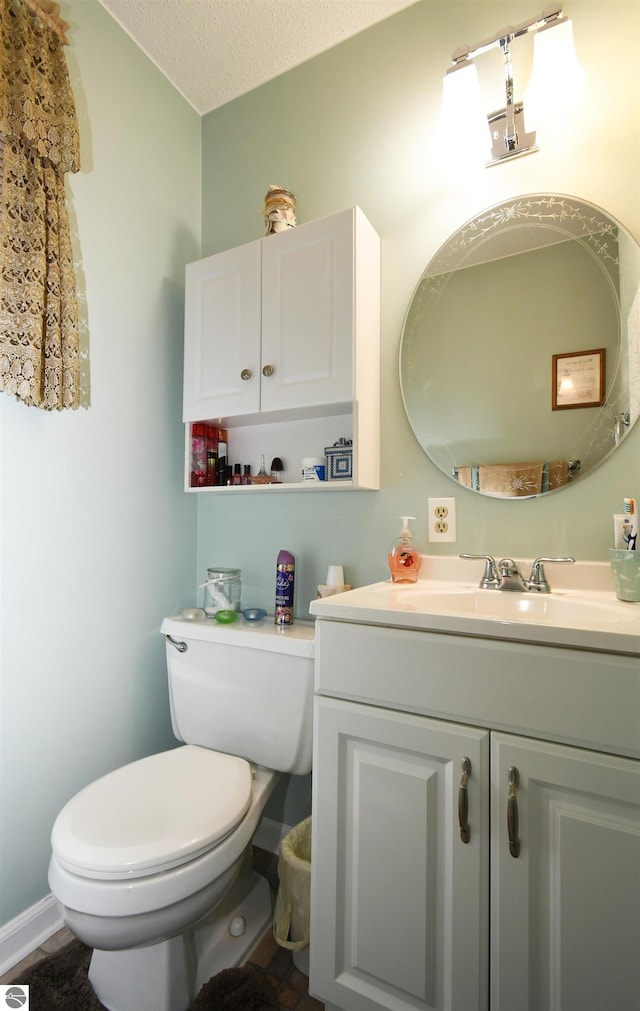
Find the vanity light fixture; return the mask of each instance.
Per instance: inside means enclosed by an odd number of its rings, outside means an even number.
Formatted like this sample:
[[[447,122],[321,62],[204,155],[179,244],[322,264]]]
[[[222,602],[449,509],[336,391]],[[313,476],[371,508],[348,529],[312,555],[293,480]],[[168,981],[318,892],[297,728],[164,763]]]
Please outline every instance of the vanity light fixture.
[[[523,101],[515,101],[511,54],[512,41],[534,31],[534,67],[527,95],[527,108],[540,105],[536,100],[536,92],[552,89],[551,102],[561,99],[570,86],[569,81],[584,81],[584,73],[575,56],[571,21],[564,16],[561,6],[555,3],[545,8],[541,14],[518,25],[503,28],[493,36],[472,46],[465,45],[458,48],[452,54],[452,65],[445,74],[443,97],[443,115],[450,125],[458,123],[458,136],[469,137],[470,129],[475,143],[482,133],[482,147],[487,150],[489,138],[491,143],[489,165],[498,164],[508,159],[538,150],[535,131],[526,132]],[[485,113],[479,114],[481,106],[479,80],[473,59],[497,47],[501,48],[503,56],[506,99],[505,108],[487,115],[490,137],[486,136]],[[558,42],[562,45],[563,52],[559,52]]]

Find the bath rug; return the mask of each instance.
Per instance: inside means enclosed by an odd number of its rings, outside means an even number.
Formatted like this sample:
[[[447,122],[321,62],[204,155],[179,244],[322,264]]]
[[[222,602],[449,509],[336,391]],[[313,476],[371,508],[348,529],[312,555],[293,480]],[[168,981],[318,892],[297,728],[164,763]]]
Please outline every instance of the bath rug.
[[[30,1006],[36,1011],[106,1011],[96,996],[87,976],[92,950],[76,939],[59,951],[44,958],[15,981],[17,985],[29,985]],[[242,968],[231,968],[223,970],[205,984],[192,1005],[191,1011],[279,1011],[278,996],[268,977],[261,969],[247,966]]]
[[[59,951],[44,958],[26,972],[16,983],[29,986],[29,1005],[36,1011],[104,1011],[104,1007],[98,1000],[88,979],[87,973],[92,950],[75,939]]]
[[[106,1011],[96,996],[87,976],[92,949],[75,939],[57,952],[47,956],[23,974],[16,984],[29,986],[30,1007],[35,1011]],[[203,986],[190,1011],[280,1011],[276,992],[268,977],[259,967],[248,967],[224,969]]]
[[[261,969],[248,966],[224,969],[205,984],[191,1007],[191,1011],[279,1011],[279,1001],[276,991],[267,976]]]

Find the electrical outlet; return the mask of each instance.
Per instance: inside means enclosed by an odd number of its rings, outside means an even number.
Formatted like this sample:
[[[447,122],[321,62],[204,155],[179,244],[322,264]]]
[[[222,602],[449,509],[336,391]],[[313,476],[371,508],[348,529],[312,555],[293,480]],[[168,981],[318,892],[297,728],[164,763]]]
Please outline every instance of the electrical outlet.
[[[455,498],[451,497],[444,498],[428,498],[428,541],[451,542],[456,541],[456,529]]]

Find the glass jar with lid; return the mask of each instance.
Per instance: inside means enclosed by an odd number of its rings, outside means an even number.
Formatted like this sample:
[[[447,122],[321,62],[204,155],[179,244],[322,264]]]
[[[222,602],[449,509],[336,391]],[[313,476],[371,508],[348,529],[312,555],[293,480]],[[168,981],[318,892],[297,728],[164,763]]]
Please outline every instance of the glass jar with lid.
[[[216,567],[207,568],[207,580],[204,584],[204,610],[207,617],[214,618],[217,611],[224,610],[231,610],[239,612],[241,608],[241,570],[236,568]]]

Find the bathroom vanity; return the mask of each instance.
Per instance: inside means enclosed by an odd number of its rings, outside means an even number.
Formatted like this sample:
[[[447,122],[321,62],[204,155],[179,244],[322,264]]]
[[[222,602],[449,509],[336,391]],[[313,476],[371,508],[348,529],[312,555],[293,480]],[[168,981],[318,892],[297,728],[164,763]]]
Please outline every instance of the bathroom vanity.
[[[311,603],[317,619],[310,991],[334,1011],[445,1011],[635,1011],[640,983],[640,606],[616,601],[605,563],[578,563],[570,575],[555,569],[557,589],[549,596],[477,590],[477,585],[438,576],[444,560],[424,559],[426,577],[413,586],[380,583]],[[597,588],[576,590],[571,579]]]

